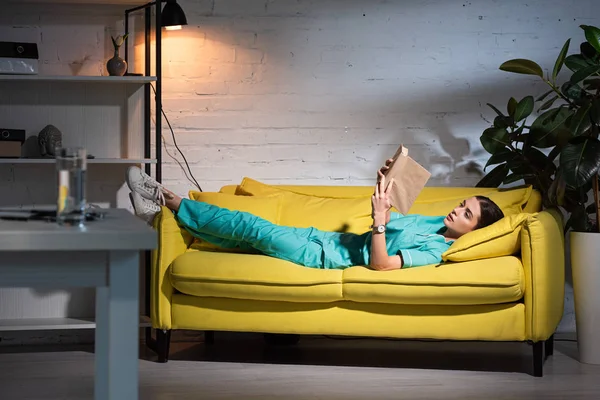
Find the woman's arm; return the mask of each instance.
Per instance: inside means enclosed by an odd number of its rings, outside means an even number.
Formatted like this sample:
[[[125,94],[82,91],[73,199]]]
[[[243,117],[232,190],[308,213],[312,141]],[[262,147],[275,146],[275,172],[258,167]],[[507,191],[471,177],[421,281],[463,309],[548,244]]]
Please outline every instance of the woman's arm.
[[[374,228],[372,235],[370,262],[370,267],[375,270],[382,271],[393,270],[402,268],[403,263],[401,257],[398,255],[389,256],[387,252],[385,233],[377,233]],[[385,214],[374,214],[373,226],[376,227],[381,224],[384,224],[385,218]]]
[[[380,169],[378,173],[379,178],[375,188],[375,192],[372,198],[372,205],[373,227],[370,261],[370,267],[376,270],[381,271],[397,269],[401,268],[403,263],[401,257],[397,255],[389,256],[387,252],[385,233],[380,233],[375,229],[380,225],[385,225],[389,222],[391,205],[389,199],[389,193],[393,183],[391,180],[386,188],[385,181],[385,177]]]

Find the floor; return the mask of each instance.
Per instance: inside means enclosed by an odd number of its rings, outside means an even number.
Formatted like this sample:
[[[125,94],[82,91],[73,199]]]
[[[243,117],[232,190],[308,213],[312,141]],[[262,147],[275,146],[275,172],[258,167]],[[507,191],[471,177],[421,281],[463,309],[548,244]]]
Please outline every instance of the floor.
[[[530,365],[531,347],[522,343],[496,343],[376,340],[352,338],[305,337],[295,346],[267,346],[261,335],[216,333],[213,346],[197,341],[179,341],[171,344],[171,360],[165,364],[156,364],[154,354],[142,347],[140,361],[140,399],[149,400],[225,399],[230,400],[309,399],[313,400],[352,399],[523,399],[600,399],[600,366],[580,364],[577,360],[577,346],[573,341],[556,341],[554,355],[546,361],[544,378],[535,378],[525,373]],[[90,346],[61,346],[0,347],[0,398],[4,400],[89,399],[93,398],[93,354]]]

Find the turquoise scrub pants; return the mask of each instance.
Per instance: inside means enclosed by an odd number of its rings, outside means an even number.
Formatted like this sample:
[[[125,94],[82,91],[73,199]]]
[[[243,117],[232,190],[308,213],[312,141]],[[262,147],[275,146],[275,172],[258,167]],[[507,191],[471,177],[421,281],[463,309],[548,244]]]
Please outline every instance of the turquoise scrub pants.
[[[323,241],[325,233],[314,228],[299,228],[276,225],[266,220],[246,212],[233,211],[206,203],[183,199],[176,215],[177,220],[194,236],[223,248],[231,248],[254,249],[263,254],[292,262],[303,266],[315,268],[324,268],[324,260]]]

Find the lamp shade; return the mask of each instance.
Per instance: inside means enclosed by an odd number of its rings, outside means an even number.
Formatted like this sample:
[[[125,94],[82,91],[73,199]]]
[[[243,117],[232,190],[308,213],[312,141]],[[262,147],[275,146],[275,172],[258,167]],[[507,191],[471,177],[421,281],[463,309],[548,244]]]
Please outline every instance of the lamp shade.
[[[165,5],[162,11],[161,19],[161,23],[162,27],[180,27],[187,24],[187,20],[184,12],[180,5],[174,0],[167,0]]]

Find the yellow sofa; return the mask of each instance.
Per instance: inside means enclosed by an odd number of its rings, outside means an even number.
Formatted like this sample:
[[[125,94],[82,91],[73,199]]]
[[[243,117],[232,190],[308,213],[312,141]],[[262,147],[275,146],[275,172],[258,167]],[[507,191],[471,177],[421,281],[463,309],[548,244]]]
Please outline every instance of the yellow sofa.
[[[157,336],[154,346],[162,363],[167,361],[171,330],[234,331],[285,334],[317,334],[396,338],[489,341],[528,341],[533,349],[532,375],[541,377],[543,362],[553,349],[553,334],[562,316],[564,292],[564,249],[562,215],[556,210],[541,210],[541,195],[529,187],[513,189],[426,187],[409,213],[444,215],[463,199],[475,195],[486,195],[498,203],[508,216],[493,226],[462,236],[444,255],[443,264],[384,272],[374,271],[362,266],[339,270],[323,270],[307,268],[262,255],[232,250],[222,251],[193,237],[179,225],[171,212],[165,208],[153,221],[159,235],[159,245],[152,258],[151,287],[151,317]],[[233,209],[252,212],[281,225],[312,226],[323,229],[364,232],[370,223],[370,197],[373,187],[355,186],[270,186],[245,178],[241,185],[224,186],[219,193],[190,193],[190,197]]]

